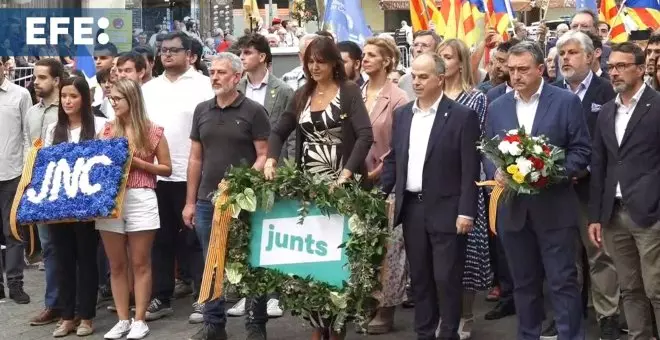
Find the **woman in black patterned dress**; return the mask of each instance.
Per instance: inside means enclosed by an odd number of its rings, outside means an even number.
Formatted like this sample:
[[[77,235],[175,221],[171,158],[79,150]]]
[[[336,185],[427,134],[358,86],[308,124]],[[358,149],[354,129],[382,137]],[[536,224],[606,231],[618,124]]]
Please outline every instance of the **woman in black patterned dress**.
[[[278,158],[284,142],[293,131],[296,135],[296,163],[305,171],[327,177],[328,182],[344,183],[349,179],[358,175],[366,176],[365,160],[370,149],[373,139],[371,124],[359,87],[354,83],[347,81],[341,55],[332,39],[320,37],[313,40],[305,51],[303,67],[308,82],[296,92],[292,101],[273,129],[269,141],[269,150],[264,172],[267,179],[273,179]],[[312,339],[343,339],[346,332],[336,333],[330,330],[335,317],[324,320],[315,320],[310,320],[315,327]]]

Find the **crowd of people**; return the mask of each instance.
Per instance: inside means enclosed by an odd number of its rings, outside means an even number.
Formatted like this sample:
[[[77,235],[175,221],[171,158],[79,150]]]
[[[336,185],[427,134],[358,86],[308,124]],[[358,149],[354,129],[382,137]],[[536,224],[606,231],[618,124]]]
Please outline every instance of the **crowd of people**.
[[[519,37],[504,41],[492,32],[472,51],[459,39],[444,40],[433,31],[415,31],[411,47],[412,66],[402,70],[400,52],[391,36],[370,37],[363,46],[347,41],[337,42],[330,32],[300,35],[295,24],[275,20],[273,32],[250,32],[225,45],[221,29],[203,43],[194,28],[139,37],[133,51],[119,53],[113,44],[95,46],[96,76],[92,79],[66,68],[61,59],[46,58],[36,61],[29,91],[5,77],[6,56],[0,65],[0,208],[5,254],[3,264],[9,298],[22,305],[31,302],[23,283],[25,245],[9,233],[9,214],[23,168],[23,153],[37,138],[47,145],[126,136],[135,148],[120,219],[37,225],[45,273],[45,306],[29,323],[37,327],[55,323],[53,337],[93,335],[97,306],[105,301],[117,316],[117,323],[103,334],[105,339],[142,339],[150,332],[147,322],[172,315],[172,298],[191,296],[189,323],[203,325],[191,340],[227,340],[227,316],[246,316],[247,340],[266,339],[268,318],[284,314],[277,296],[241,297],[230,307],[224,297],[201,304],[197,303],[205,258],[209,248],[213,213],[212,194],[231,166],[250,164],[270,179],[286,158],[306,170],[342,184],[358,177],[365,187],[378,186],[394,205],[381,291],[375,292],[374,317],[365,324],[368,334],[391,332],[398,305],[415,309],[414,327],[417,339],[469,339],[476,321],[473,308],[478,292],[487,291],[487,299],[498,303],[485,316],[486,321],[517,315],[519,339],[584,339],[586,310],[593,304],[600,339],[617,340],[624,329],[631,340],[652,340],[660,322],[660,278],[654,261],[658,258],[660,183],[660,117],[655,116],[660,103],[660,32],[645,42],[608,43],[595,14],[586,10],[574,14],[569,27],[561,27],[554,47]],[[517,196],[499,206],[496,236],[489,225],[489,190],[475,183],[488,178],[507,185],[502,172],[477,152],[477,142],[519,127],[531,135],[543,135],[565,151],[565,180],[534,196]],[[272,46],[298,46],[301,65],[279,78],[272,73]],[[312,339],[344,339],[345,330],[313,329]],[[548,287],[554,317],[545,321],[544,282]],[[0,299],[5,298],[4,282],[0,280]]]

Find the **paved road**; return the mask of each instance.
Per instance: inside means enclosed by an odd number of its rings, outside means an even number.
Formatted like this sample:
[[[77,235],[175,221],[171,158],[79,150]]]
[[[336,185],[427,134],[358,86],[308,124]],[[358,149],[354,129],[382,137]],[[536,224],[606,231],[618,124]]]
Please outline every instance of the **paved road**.
[[[25,340],[52,339],[51,333],[54,329],[54,324],[38,327],[30,327],[27,321],[38,312],[43,304],[44,274],[34,269],[28,269],[26,273],[26,290],[32,299],[32,303],[25,305],[18,305],[8,299],[0,301],[0,340]],[[185,340],[197,330],[198,326],[187,324],[187,317],[191,311],[190,300],[182,299],[174,302],[175,314],[171,317],[150,323],[151,333],[148,339],[169,340]],[[515,318],[511,317],[496,321],[483,321],[483,316],[493,304],[485,302],[483,298],[478,298],[475,311],[477,319],[472,339],[477,340],[502,340],[515,339],[515,331],[516,323]],[[268,339],[275,340],[309,339],[310,330],[302,320],[287,315],[281,318],[270,320],[268,324]],[[369,337],[372,339],[383,340],[415,339],[412,324],[413,315],[412,310],[401,309],[397,311],[394,332],[387,335]],[[116,315],[102,308],[98,313],[95,323],[97,333],[87,339],[102,339],[102,335],[111,328],[116,320]],[[228,323],[228,332],[231,339],[244,339],[243,318],[231,318]],[[357,335],[351,330],[347,336],[348,340],[366,339],[361,335]],[[587,339],[594,340],[598,337],[593,335],[594,321],[589,321],[591,330]]]

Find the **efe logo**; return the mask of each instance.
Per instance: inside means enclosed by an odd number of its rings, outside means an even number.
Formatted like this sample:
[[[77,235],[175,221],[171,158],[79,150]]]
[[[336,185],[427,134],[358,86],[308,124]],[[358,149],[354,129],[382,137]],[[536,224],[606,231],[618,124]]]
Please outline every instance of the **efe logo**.
[[[74,45],[93,45],[96,43],[92,35],[93,33],[92,26],[95,20],[93,17],[77,17],[73,18],[73,34],[68,30],[71,23],[71,18],[67,17],[51,17],[47,19],[46,17],[26,17],[26,44],[29,45],[58,45],[60,35],[72,35]],[[110,25],[109,21],[106,17],[102,17],[97,20],[97,26],[101,29],[106,29]],[[109,41],[109,36],[105,33],[100,33],[97,38],[98,44],[107,44]],[[46,37],[46,27],[49,30],[48,43]]]

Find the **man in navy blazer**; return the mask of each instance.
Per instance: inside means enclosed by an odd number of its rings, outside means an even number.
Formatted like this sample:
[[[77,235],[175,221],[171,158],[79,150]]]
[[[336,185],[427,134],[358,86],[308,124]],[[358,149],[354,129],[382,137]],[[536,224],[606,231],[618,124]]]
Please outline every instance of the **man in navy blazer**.
[[[402,224],[415,304],[415,329],[418,340],[436,340],[435,333],[440,316],[442,320],[439,338],[445,340],[457,340],[462,306],[462,282],[468,234],[472,228],[477,206],[477,188],[475,183],[480,177],[480,159],[476,147],[480,134],[479,122],[476,112],[453,101],[443,94],[445,63],[437,54],[424,54],[417,57],[412,64],[413,87],[418,99],[400,108],[394,112],[391,150],[385,159],[381,182],[383,192],[388,194],[395,190],[395,225]]]
[[[514,283],[514,299],[519,323],[518,340],[539,340],[544,316],[543,281],[547,278],[552,300],[559,339],[568,340],[584,340],[581,303],[575,263],[578,232],[578,200],[570,179],[585,170],[590,160],[590,144],[588,131],[578,96],[543,82],[544,60],[542,49],[534,42],[521,42],[509,50],[508,67],[514,91],[504,95],[489,105],[486,126],[486,139],[504,135],[509,130],[523,128],[533,136],[546,135],[550,143],[565,150],[564,163],[566,180],[545,189],[537,195],[517,195],[501,203],[498,212],[498,234],[507,252],[507,258]],[[502,171],[487,160],[484,165],[487,175],[495,179],[502,185],[507,185]]]
[[[580,31],[570,31],[560,37],[557,44],[561,72],[564,79],[556,81],[554,85],[575,93],[581,100],[583,114],[586,120],[590,135],[594,135],[597,118],[604,104],[614,99],[616,95],[611,83],[605,79],[597,76],[591,68],[592,64],[597,57],[596,47],[593,43],[594,39],[600,39],[600,37],[592,37]],[[610,339],[607,335],[613,335],[612,339],[618,339],[619,335],[619,308],[620,291],[617,275],[612,259],[606,251],[595,246],[590,242],[587,230],[584,226],[588,224],[589,180],[590,176],[589,171],[585,171],[575,178],[574,186],[580,201],[580,238],[588,260],[589,277],[591,283],[590,287],[593,303],[599,322],[601,339]],[[587,301],[589,288],[583,285],[583,301]],[[578,268],[586,269],[586,265],[578,258]]]

